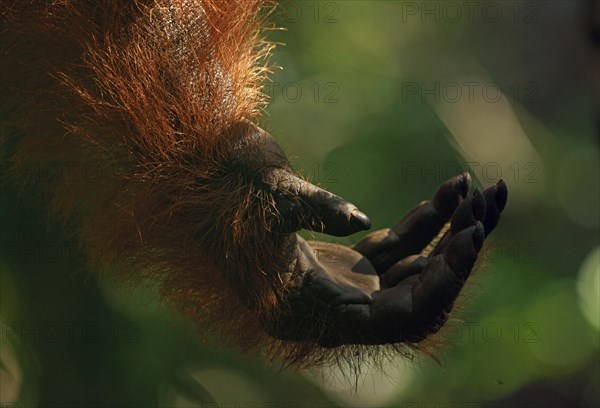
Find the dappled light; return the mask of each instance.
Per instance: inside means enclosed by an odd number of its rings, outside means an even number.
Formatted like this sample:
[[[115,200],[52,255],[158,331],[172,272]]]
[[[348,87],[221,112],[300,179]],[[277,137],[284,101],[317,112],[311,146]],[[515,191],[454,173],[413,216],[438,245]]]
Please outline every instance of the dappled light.
[[[469,11],[462,2],[426,1],[284,1],[270,19],[287,30],[268,30],[266,38],[279,43],[270,61],[273,72],[263,91],[269,99],[260,122],[285,150],[293,167],[307,180],[351,201],[372,219],[372,231],[394,225],[417,203],[428,199],[443,181],[467,171],[481,191],[504,179],[510,192],[503,218],[480,253],[479,262],[445,328],[434,336],[439,346],[428,352],[393,354],[379,366],[359,361],[361,376],[354,378],[355,367],[330,365],[299,370],[261,351],[246,352],[223,345],[226,334],[211,326],[186,319],[169,305],[167,294],[150,280],[135,285],[121,282],[109,265],[90,270],[81,247],[66,234],[67,226],[47,222],[47,213],[37,192],[2,184],[0,275],[0,407],[225,407],[248,408],[401,407],[405,408],[512,407],[600,407],[600,246],[600,201],[598,125],[591,74],[597,63],[585,21],[587,1],[483,1]],[[24,83],[2,85],[2,99],[40,96]],[[342,239],[305,230],[302,237],[352,245],[367,234],[366,230]],[[238,338],[252,337],[241,327],[233,327]],[[224,310],[223,319],[238,320]]]

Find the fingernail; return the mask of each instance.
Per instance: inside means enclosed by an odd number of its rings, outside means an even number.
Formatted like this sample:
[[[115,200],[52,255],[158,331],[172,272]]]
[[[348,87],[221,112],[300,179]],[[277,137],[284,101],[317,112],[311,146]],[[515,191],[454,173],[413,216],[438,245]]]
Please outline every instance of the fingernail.
[[[477,220],[475,227],[475,229],[472,236],[473,238],[473,244],[475,248],[475,249],[478,253],[482,247],[484,241],[485,235],[483,226],[481,222]]]
[[[371,222],[369,218],[363,213],[357,209],[353,209],[351,213],[350,219],[349,221],[351,226],[358,231],[363,230],[367,230],[371,228]]]

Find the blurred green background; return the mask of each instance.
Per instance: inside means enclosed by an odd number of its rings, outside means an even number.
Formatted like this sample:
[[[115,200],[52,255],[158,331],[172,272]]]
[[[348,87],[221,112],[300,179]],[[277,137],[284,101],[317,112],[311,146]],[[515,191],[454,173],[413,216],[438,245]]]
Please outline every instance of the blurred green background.
[[[0,306],[1,331],[0,406],[85,407],[339,407],[600,407],[599,310],[600,286],[598,124],[594,97],[598,95],[597,62],[585,25],[586,1],[413,2],[407,1],[284,1],[273,19],[287,30],[269,32],[269,39],[281,42],[270,62],[277,66],[266,90],[272,101],[262,122],[287,151],[296,168],[310,179],[353,202],[371,217],[374,229],[390,226],[418,202],[428,198],[441,182],[463,171],[470,171],[476,186],[487,187],[502,177],[509,185],[509,202],[489,248],[482,255],[485,265],[466,292],[469,301],[441,336],[447,347],[439,352],[440,366],[427,357],[413,363],[399,358],[386,367],[385,372],[365,366],[356,391],[335,368],[296,372],[260,358],[252,359],[214,345],[210,333],[200,334],[143,290],[116,285],[108,273],[89,272],[74,242],[65,239],[58,227],[47,225],[43,209],[33,200],[18,201],[15,192],[3,186],[1,215]],[[362,237],[358,234],[344,239],[317,238],[351,244]]]

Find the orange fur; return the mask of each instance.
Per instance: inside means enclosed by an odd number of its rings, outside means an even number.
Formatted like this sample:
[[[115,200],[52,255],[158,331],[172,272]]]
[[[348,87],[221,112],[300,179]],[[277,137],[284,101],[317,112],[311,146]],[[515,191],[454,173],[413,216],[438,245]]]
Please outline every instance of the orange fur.
[[[270,234],[268,213],[275,211],[272,199],[239,172],[231,172],[232,155],[248,130],[247,121],[257,122],[267,100],[260,90],[269,72],[268,59],[273,46],[263,38],[261,28],[273,5],[263,0],[17,0],[2,3],[2,60],[0,67],[3,80],[17,87],[42,88],[42,99],[11,98],[3,105],[2,144],[4,157],[13,163],[18,181],[36,184],[46,195],[52,218],[63,222],[77,238],[96,269],[106,266],[114,267],[123,280],[157,286],[164,299],[198,324],[199,330],[209,332],[218,329],[223,340],[250,350],[263,350],[294,365],[348,364],[355,373],[363,361],[379,362],[384,355],[409,354],[411,345],[351,346],[328,349],[309,342],[282,342],[265,335],[258,320],[268,318],[286,289],[292,257],[288,236]],[[44,169],[62,168],[73,161],[94,173],[93,182],[63,171],[41,179],[34,173],[21,174],[18,169],[34,165]]]
[[[237,329],[259,332],[254,311],[268,312],[276,303],[287,258],[285,237],[263,240],[265,215],[272,203],[260,201],[260,192],[251,183],[227,169],[233,148],[247,131],[244,122],[258,120],[266,100],[260,89],[268,71],[266,64],[272,45],[262,39],[260,28],[269,5],[260,0],[226,2],[219,0],[106,1],[84,0],[28,1],[18,0],[2,7],[2,79],[16,86],[40,86],[47,98],[36,102],[15,98],[2,109],[7,121],[3,124],[2,145],[15,170],[38,164],[43,169],[60,168],[75,161],[100,176],[92,182],[73,178],[66,172],[41,181],[30,172],[27,181],[38,184],[48,196],[51,215],[69,225],[96,266],[115,265],[123,278],[158,285],[164,297],[202,324],[235,324],[231,337],[245,337]],[[255,299],[260,303],[243,305],[239,299]]]

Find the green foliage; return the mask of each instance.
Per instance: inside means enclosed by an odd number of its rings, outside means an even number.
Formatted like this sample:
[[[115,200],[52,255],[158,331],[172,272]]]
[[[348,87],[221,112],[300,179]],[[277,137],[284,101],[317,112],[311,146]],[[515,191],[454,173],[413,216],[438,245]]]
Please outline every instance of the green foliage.
[[[597,378],[599,352],[597,303],[598,267],[598,241],[598,149],[589,81],[582,67],[590,66],[591,51],[584,46],[584,37],[557,36],[555,24],[566,32],[575,32],[577,2],[561,3],[568,16],[535,1],[516,18],[508,3],[524,8],[524,3],[496,2],[505,17],[496,22],[477,8],[471,22],[465,10],[457,21],[444,14],[444,2],[427,2],[439,11],[424,17],[409,7],[423,2],[284,2],[277,19],[288,31],[272,33],[272,39],[288,44],[278,48],[272,61],[281,66],[266,90],[273,98],[263,122],[305,176],[356,204],[372,218],[375,229],[392,225],[417,202],[427,199],[441,181],[468,169],[483,188],[503,177],[509,185],[509,203],[494,237],[494,244],[484,252],[484,266],[467,292],[472,300],[441,335],[448,347],[440,354],[442,368],[427,358],[418,365],[392,364],[384,377],[366,375],[355,392],[326,367],[322,373],[296,373],[260,359],[249,361],[235,351],[218,348],[211,333],[202,335],[156,302],[153,292],[116,285],[108,279],[91,278],[76,247],[68,243],[57,226],[46,232],[44,211],[3,186],[1,208],[2,253],[0,279],[2,338],[2,401],[20,390],[20,406],[167,407],[191,406],[264,407],[387,406],[426,407],[482,406],[494,401],[545,406],[540,393],[550,389],[555,406],[594,406],[600,403]],[[337,240],[350,245],[361,237],[355,236]],[[504,96],[496,100],[491,91],[500,90]]]

